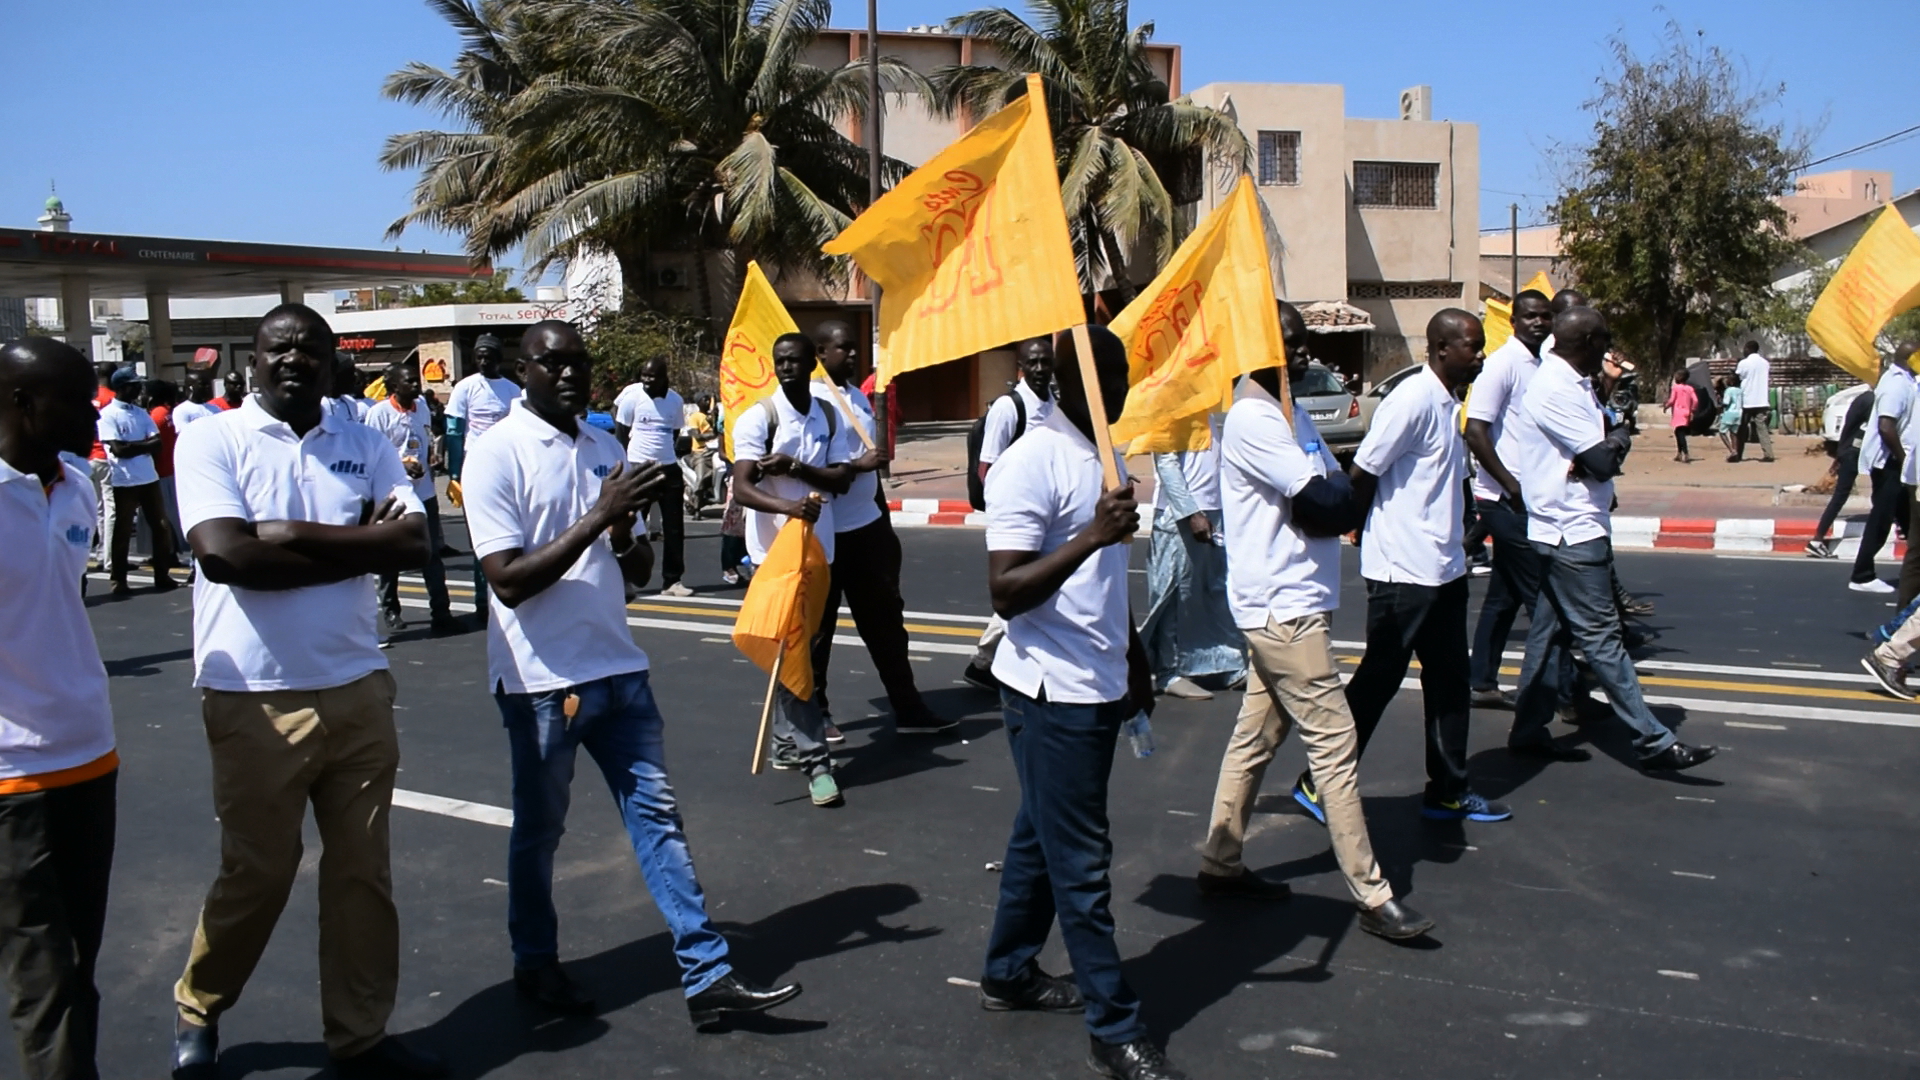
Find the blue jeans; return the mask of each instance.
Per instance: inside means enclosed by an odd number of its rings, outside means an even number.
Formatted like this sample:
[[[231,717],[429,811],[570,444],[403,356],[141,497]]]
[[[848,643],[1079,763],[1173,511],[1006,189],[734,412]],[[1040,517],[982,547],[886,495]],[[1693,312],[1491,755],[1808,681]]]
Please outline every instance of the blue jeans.
[[[1654,717],[1644,700],[1636,672],[1622,642],[1619,617],[1613,596],[1610,542],[1604,537],[1580,543],[1556,545],[1531,543],[1543,564],[1540,593],[1535,605],[1523,663],[1517,707],[1508,745],[1517,746],[1546,742],[1555,704],[1568,691],[1564,683],[1569,648],[1577,643],[1617,716],[1635,732],[1634,746],[1643,759],[1659,753],[1675,742],[1675,735]]]
[[[647,671],[614,676],[567,689],[535,694],[495,693],[508,735],[511,756],[513,825],[510,830],[508,864],[508,927],[516,967],[536,967],[558,960],[558,924],[551,893],[554,854],[565,828],[576,749],[584,746],[602,772],[618,804],[646,884],[673,937],[686,995],[693,996],[730,972],[727,941],[711,926],[664,762],[663,720],[650,689]],[[579,707],[570,720],[563,705],[569,693],[578,695]]]
[[[1117,1045],[1145,1035],[1138,998],[1124,979],[1110,907],[1112,889],[1108,873],[1112,854],[1107,806],[1109,780],[1119,729],[1132,711],[1126,700],[1096,705],[1073,705],[1039,702],[1003,688],[1003,716],[1023,794],[1003,864],[999,901],[988,947],[985,978],[1017,984],[1029,978],[1056,916],[1085,1003],[1085,1021],[1093,1037]]]

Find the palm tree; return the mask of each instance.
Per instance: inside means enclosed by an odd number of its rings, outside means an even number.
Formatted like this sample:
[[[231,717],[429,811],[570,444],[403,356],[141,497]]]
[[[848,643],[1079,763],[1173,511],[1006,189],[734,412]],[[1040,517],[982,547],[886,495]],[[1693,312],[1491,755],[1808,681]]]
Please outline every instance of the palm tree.
[[[1092,293],[1107,276],[1126,301],[1134,292],[1127,261],[1145,243],[1156,268],[1166,263],[1184,230],[1174,209],[1198,199],[1203,161],[1210,161],[1221,176],[1237,176],[1251,166],[1249,142],[1229,115],[1183,100],[1170,101],[1167,84],[1150,69],[1147,51],[1154,24],[1128,27],[1128,0],[1030,0],[1038,26],[1003,8],[978,9],[948,21],[948,29],[992,43],[1006,66],[948,66],[933,73],[937,105],[950,115],[964,109],[982,117],[1024,94],[1027,73],[1042,75],[1061,176],[1062,194],[1083,288]]]
[[[464,47],[450,74],[415,63],[388,79],[387,96],[435,106],[465,123],[464,133],[420,132],[391,138],[381,161],[390,168],[421,168],[412,212],[393,228],[420,221],[465,232],[469,254],[479,260],[524,244],[526,261],[535,269],[593,246],[612,251],[629,283],[642,280],[648,252],[658,250],[692,251],[704,312],[713,321],[714,297],[707,271],[709,252],[730,250],[738,277],[751,257],[774,271],[810,272],[833,284],[844,280],[848,264],[818,251],[868,199],[867,155],[835,126],[868,108],[863,64],[826,69],[802,62],[801,53],[829,18],[830,0],[429,0],[461,33]],[[882,80],[889,91],[925,90],[924,80],[898,62],[882,60]],[[906,167],[890,160],[883,180],[898,180]]]

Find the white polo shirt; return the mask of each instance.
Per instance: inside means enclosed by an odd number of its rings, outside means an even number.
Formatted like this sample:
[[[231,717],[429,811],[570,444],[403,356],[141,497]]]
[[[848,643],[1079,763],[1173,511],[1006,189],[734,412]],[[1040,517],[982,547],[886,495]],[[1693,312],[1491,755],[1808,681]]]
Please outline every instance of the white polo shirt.
[[[86,566],[98,508],[87,469],[65,461],[50,493],[37,478],[0,460],[0,549],[8,553],[0,562],[0,712],[0,780],[36,776],[94,763],[116,748],[106,674],[78,587]]]
[[[1609,535],[1613,482],[1570,478],[1568,472],[1576,455],[1601,443],[1605,436],[1604,416],[1595,398],[1591,379],[1579,375],[1564,359],[1554,356],[1545,361],[1526,391],[1515,420],[1520,436],[1520,479],[1528,512],[1528,539],[1551,545],[1581,543]]]
[[[175,448],[176,481],[182,529],[189,533],[202,522],[230,517],[247,522],[303,521],[334,525],[358,525],[366,508],[396,495],[412,514],[425,511],[393,448],[382,434],[358,422],[346,422],[323,412],[321,423],[300,437],[251,397],[222,422],[195,424],[181,434]],[[202,572],[194,585],[195,686],[224,691],[312,690],[340,686],[388,666],[375,629],[374,578],[370,574],[331,584],[284,590],[259,590],[216,583]]]
[[[114,441],[137,442],[152,438],[160,433],[147,410],[117,399],[101,408],[96,424],[98,440],[106,447],[109,466],[108,484],[113,487],[127,487],[155,483],[158,479],[157,468],[152,454],[133,455],[123,458],[114,454],[110,443]]]
[[[1017,408],[1007,395],[1001,395],[989,407],[984,427],[979,459],[982,464],[993,464],[1017,438],[1019,415]],[[1018,396],[1026,408],[1026,431],[1030,432],[1051,416],[1054,410],[1054,401],[1050,395],[1044,402],[1031,388],[1023,377],[1017,381],[1011,393]]]
[[[837,429],[846,433],[843,444],[851,459],[865,454],[866,444],[856,431],[856,426],[878,445],[877,422],[868,398],[856,385],[849,384],[841,388],[852,410],[852,416],[840,410],[831,390],[824,381],[816,380],[811,384],[813,395],[824,407],[836,410],[838,417]],[[870,525],[881,517],[878,471],[856,473],[847,493],[834,499],[835,532],[845,533]]]
[[[505,418],[513,401],[522,395],[522,389],[510,379],[502,378],[489,379],[477,372],[459,381],[452,390],[445,408],[445,415],[464,420],[466,428],[464,437],[468,448],[489,429]]]
[[[362,423],[383,434],[399,453],[403,464],[409,458],[416,460],[422,466],[422,475],[412,480],[413,489],[423,503],[438,498],[429,463],[430,431],[430,410],[423,397],[416,399],[412,410],[403,410],[393,397],[371,407]]]
[[[463,492],[475,559],[514,548],[529,553],[551,542],[587,514],[599,497],[603,479],[626,458],[615,437],[581,421],[576,438],[568,436],[528,408],[523,399],[471,453],[464,468]],[[511,609],[493,595],[488,630],[489,687],[512,693],[540,693],[648,669],[648,657],[634,641],[626,620],[624,580],[606,533],[597,538],[554,585]],[[645,522],[636,522],[635,535],[643,533]]]
[[[177,432],[182,431],[190,424],[198,420],[217,416],[223,411],[212,405],[185,401],[173,407],[169,417]]]
[[[809,411],[803,415],[792,406],[783,390],[779,389],[746,410],[737,420],[733,436],[739,460],[754,460],[773,454],[787,454],[799,463],[822,467],[851,460],[843,440],[848,434],[844,425],[835,422],[830,432],[825,407],[809,396]],[[748,508],[746,512],[745,537],[753,563],[761,563],[788,517]],[[818,490],[792,475],[770,477],[763,474],[756,483],[760,490],[778,498],[796,500]],[[833,558],[838,498],[820,490],[823,505],[814,530],[830,563]],[[769,441],[768,404],[774,408],[778,422]]]
[[[1743,410],[1770,407],[1769,387],[1770,363],[1766,357],[1757,352],[1744,356],[1735,366],[1741,381]]]
[[[675,438],[685,425],[685,407],[682,397],[670,388],[662,398],[651,398],[639,384],[634,384],[621,393],[624,403],[616,400],[616,423],[630,427],[627,456],[632,461],[652,461],[671,466],[677,466],[678,456],[675,452]]]
[[[1294,427],[1290,429],[1279,402],[1250,377],[1241,379],[1223,429],[1221,483],[1228,566],[1228,603],[1236,626],[1247,631],[1337,609],[1339,601],[1340,543],[1339,537],[1309,538],[1291,523],[1291,499],[1313,479],[1338,471],[1338,463],[1322,441],[1305,407],[1295,401]]]
[[[1006,621],[1006,636],[995,654],[991,672],[1000,682],[1026,696],[1064,704],[1096,704],[1117,701],[1127,696],[1130,622],[1127,579],[1128,545],[1116,544],[1099,549],[1080,564],[1055,593],[1038,606]],[[1051,553],[1091,525],[1104,482],[1096,447],[1062,414],[1054,412],[1009,448],[986,478],[987,550]],[[1126,477],[1124,461],[1115,453],[1120,475]]]
[[[1873,412],[1864,430],[1860,456],[1860,472],[1864,474],[1884,466],[1889,455],[1880,433],[1879,419],[1883,416],[1893,418],[1897,427],[1904,431],[1907,419],[1913,408],[1920,385],[1912,374],[1895,364],[1884,371],[1875,387]]]
[[[1362,577],[1375,581],[1437,586],[1464,576],[1467,569],[1463,544],[1467,450],[1459,431],[1459,404],[1430,366],[1401,382],[1380,404],[1354,459],[1357,466],[1379,478],[1374,500],[1368,512],[1361,545]]]
[[[1466,418],[1487,422],[1496,457],[1517,477],[1519,465],[1518,434],[1510,420],[1513,412],[1531,379],[1540,367],[1542,360],[1517,339],[1511,338],[1486,358],[1480,375],[1474,380],[1466,406]],[[1472,482],[1475,498],[1498,502],[1507,492],[1482,468],[1474,473]]]

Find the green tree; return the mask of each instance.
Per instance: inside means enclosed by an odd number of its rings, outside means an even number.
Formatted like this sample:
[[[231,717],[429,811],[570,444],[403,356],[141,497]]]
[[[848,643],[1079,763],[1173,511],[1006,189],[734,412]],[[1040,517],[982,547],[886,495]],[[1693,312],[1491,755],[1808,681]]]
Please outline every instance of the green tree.
[[[1754,88],[1738,65],[1720,50],[1689,38],[1672,23],[1657,55],[1642,60],[1620,36],[1611,41],[1618,69],[1599,80],[1599,93],[1585,105],[1595,118],[1592,143],[1573,152],[1554,214],[1560,225],[1563,249],[1581,285],[1608,314],[1616,339],[1630,354],[1652,364],[1655,379],[1673,373],[1686,345],[1718,333],[1767,304],[1772,276],[1798,249],[1788,234],[1788,214],[1773,200],[1792,191],[1797,163],[1804,159],[1805,140],[1766,116],[1784,95],[1784,86]]]
[[[617,311],[605,311],[594,319],[584,335],[589,354],[594,358],[592,398],[597,405],[608,409],[620,389],[639,380],[641,366],[657,356],[668,361],[670,383],[689,403],[704,394],[718,394],[718,355],[710,348],[703,321],[648,310],[627,304]]]
[[[511,271],[498,270],[486,280],[470,280],[462,282],[435,282],[413,287],[406,292],[403,299],[404,306],[413,307],[452,304],[511,303],[525,301],[526,297],[520,289],[511,285]]]
[[[460,231],[473,258],[491,258],[522,244],[532,270],[593,247],[612,251],[629,283],[644,280],[651,251],[691,252],[703,311],[712,325],[716,305],[706,256],[731,251],[736,279],[754,258],[773,272],[800,271],[843,282],[848,264],[818,251],[868,199],[867,156],[836,125],[864,116],[867,104],[864,66],[816,67],[800,57],[831,14],[829,0],[429,0],[461,35],[462,49],[450,72],[415,62],[388,79],[387,97],[437,108],[465,129],[393,135],[380,160],[390,169],[420,169],[412,210],[390,232],[417,222]],[[918,76],[898,62],[882,61],[882,81],[890,91],[924,88]],[[904,176],[905,166],[889,161],[886,180]]]
[[[1154,270],[1165,264],[1181,237],[1176,207],[1199,200],[1204,161],[1226,176],[1236,176],[1251,167],[1251,148],[1234,120],[1222,112],[1169,97],[1169,88],[1149,66],[1147,47],[1155,28],[1151,22],[1131,27],[1127,0],[1032,0],[1033,23],[1002,7],[971,11],[948,21],[949,29],[988,41],[1004,59],[1004,66],[949,66],[933,73],[937,105],[950,115],[963,109],[980,118],[1025,94],[1025,75],[1037,72],[1044,81],[1065,207],[1083,289],[1092,293],[1105,275],[1128,300],[1134,293],[1127,261],[1144,246]]]

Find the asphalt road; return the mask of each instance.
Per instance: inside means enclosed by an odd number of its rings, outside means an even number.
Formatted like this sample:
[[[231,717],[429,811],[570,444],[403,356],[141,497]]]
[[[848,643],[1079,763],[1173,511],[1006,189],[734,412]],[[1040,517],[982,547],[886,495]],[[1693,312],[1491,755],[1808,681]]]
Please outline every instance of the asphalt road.
[[[1296,743],[1282,749],[1256,817],[1248,862],[1295,885],[1288,906],[1202,903],[1191,885],[1215,774],[1237,701],[1162,702],[1154,758],[1121,756],[1114,775],[1115,898],[1121,945],[1153,1030],[1194,1077],[1920,1075],[1920,927],[1909,911],[1920,835],[1920,708],[1876,695],[1857,665],[1862,631],[1889,611],[1883,599],[1846,592],[1844,567],[1801,559],[1623,553],[1623,578],[1659,606],[1642,672],[1664,718],[1725,753],[1695,774],[1656,780],[1626,766],[1626,738],[1606,724],[1580,729],[1599,751],[1589,764],[1524,767],[1503,753],[1506,713],[1477,713],[1473,765],[1481,789],[1516,806],[1511,823],[1439,827],[1421,822],[1417,689],[1396,700],[1361,772],[1373,842],[1397,889],[1440,923],[1428,942],[1401,948],[1360,933],[1321,829],[1295,811],[1284,790],[1304,761]],[[460,1077],[1084,1077],[1085,1033],[1077,1017],[984,1014],[964,981],[977,979],[1017,788],[992,698],[957,683],[985,608],[981,535],[972,529],[907,529],[907,598],[921,684],[938,710],[967,717],[956,738],[895,740],[883,726],[879,686],[857,644],[837,648],[831,686],[847,742],[844,809],[815,810],[793,773],[747,773],[763,680],[727,641],[736,590],[717,592],[717,540],[706,522],[688,543],[695,602],[645,597],[630,612],[668,719],[671,762],[703,883],[742,970],[762,980],[799,978],[807,994],[775,1016],[728,1034],[698,1035],[688,1026],[666,937],[598,777],[583,767],[557,876],[563,955],[603,1009],[594,1020],[549,1020],[515,1001],[504,926],[506,747],[486,686],[482,635],[426,640],[422,624],[393,647],[404,762],[392,834],[405,960],[393,1030],[446,1053]],[[185,593],[93,602],[92,618],[111,678],[124,767],[114,893],[102,970],[105,1076],[162,1076],[171,1024],[171,991],[218,857],[207,758],[191,676],[190,598]],[[304,1077],[320,1073],[314,875],[320,848],[311,833],[301,881],[247,995],[223,1022],[225,1076]],[[1336,638],[1358,643],[1364,605],[1353,556]]]

